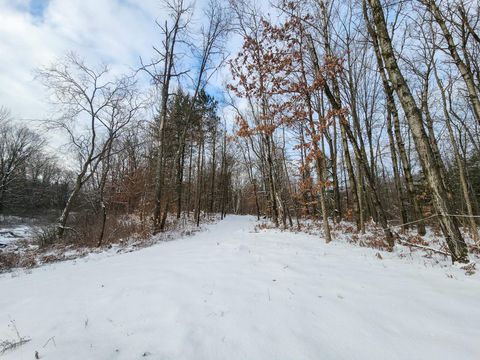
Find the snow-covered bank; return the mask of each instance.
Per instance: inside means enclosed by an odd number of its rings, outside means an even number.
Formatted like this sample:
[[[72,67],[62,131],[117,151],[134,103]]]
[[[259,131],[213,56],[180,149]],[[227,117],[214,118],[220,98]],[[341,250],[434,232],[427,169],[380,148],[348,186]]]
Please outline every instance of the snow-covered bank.
[[[32,231],[32,227],[25,225],[15,225],[17,226],[1,227],[0,230],[0,247],[7,246],[7,245],[16,241],[19,239],[23,239],[31,235]]]
[[[116,256],[87,258],[44,266],[31,271],[0,275],[0,341],[17,337],[9,321],[14,321],[21,336],[30,337],[31,341],[3,355],[5,359],[33,359],[36,350],[42,359],[254,359],[480,359],[480,275],[465,276],[463,271],[453,267],[425,266],[418,262],[386,256],[380,259],[375,254],[379,251],[335,242],[327,245],[315,236],[267,230],[254,232],[254,218],[231,216],[195,236]]]
[[[103,246],[98,246],[96,237],[92,243],[91,233],[86,235],[78,232],[76,238],[59,241],[51,237],[55,230],[51,225],[42,227],[30,225],[4,227],[0,226],[0,274],[4,272],[21,271],[21,269],[30,269],[51,263],[78,259],[82,257],[102,257],[115,255],[119,253],[130,252],[162,242],[174,240],[185,236],[189,236],[203,230],[204,226],[218,221],[220,217],[216,215],[202,216],[202,225],[198,228],[193,220],[184,217],[179,220],[174,217],[167,219],[167,225],[165,231],[153,236],[149,235],[150,231],[140,223],[139,219],[132,216],[125,216],[118,224],[116,237],[105,237]]]

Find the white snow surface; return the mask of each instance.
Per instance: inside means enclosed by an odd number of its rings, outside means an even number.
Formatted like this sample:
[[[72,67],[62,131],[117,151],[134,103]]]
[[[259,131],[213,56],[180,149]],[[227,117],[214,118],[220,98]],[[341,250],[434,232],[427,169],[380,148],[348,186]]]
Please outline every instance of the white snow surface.
[[[36,350],[41,359],[229,359],[316,359],[480,359],[480,275],[466,276],[462,270],[448,265],[424,265],[422,259],[401,258],[381,251],[383,259],[376,258],[377,251],[340,242],[327,243],[315,236],[268,230],[254,232],[255,219],[251,217],[229,216],[194,236],[162,243],[138,251],[115,255],[93,256],[0,276],[0,341],[16,339],[15,330],[8,324],[13,320],[21,336],[30,337],[31,341],[0,356],[5,359],[33,359]]]
[[[27,225],[15,225],[17,226],[0,227],[0,245],[7,245],[13,243],[19,239],[23,239],[31,235],[32,231],[32,227]]]

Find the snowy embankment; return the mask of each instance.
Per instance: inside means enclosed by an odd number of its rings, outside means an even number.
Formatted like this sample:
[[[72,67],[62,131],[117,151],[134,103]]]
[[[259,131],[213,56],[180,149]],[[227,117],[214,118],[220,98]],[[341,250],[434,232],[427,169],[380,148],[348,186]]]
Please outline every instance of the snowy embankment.
[[[23,345],[3,353],[4,359],[34,359],[36,351],[40,359],[230,359],[480,359],[480,275],[466,276],[462,270],[449,266],[425,266],[421,260],[401,258],[381,252],[383,260],[376,256],[378,251],[335,242],[328,245],[314,236],[267,230],[254,233],[254,218],[231,216],[195,236],[160,244],[134,252],[105,257],[97,256],[43,266],[27,273],[23,271],[0,275],[0,340],[15,340],[19,336],[32,339]]]
[[[32,227],[27,225],[15,225],[17,226],[1,227],[0,230],[0,248],[5,247],[10,244],[20,239],[23,239],[31,235],[32,231]]]

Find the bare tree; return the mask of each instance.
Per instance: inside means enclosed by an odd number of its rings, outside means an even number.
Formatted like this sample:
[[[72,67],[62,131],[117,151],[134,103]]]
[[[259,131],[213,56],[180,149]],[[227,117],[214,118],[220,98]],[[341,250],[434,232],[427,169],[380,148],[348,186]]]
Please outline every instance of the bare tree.
[[[159,114],[157,119],[155,139],[156,156],[155,183],[155,194],[153,216],[154,231],[158,231],[160,226],[162,205],[162,200],[164,177],[164,143],[165,129],[167,118],[167,109],[172,79],[181,74],[175,72],[176,50],[179,41],[179,37],[186,30],[192,9],[190,5],[185,4],[184,0],[173,0],[165,2],[165,6],[169,11],[172,21],[171,25],[166,19],[163,24],[157,23],[163,37],[161,48],[153,47],[158,57],[149,64],[144,64],[141,59],[142,67],[140,68],[148,73],[159,90],[160,96],[158,107]]]
[[[460,52],[452,34],[447,25],[446,17],[440,6],[438,5],[436,0],[419,0],[428,10],[432,15],[440,28],[446,42],[448,49],[448,51],[459,71],[465,83],[470,101],[472,106],[473,113],[477,121],[480,123],[480,101],[479,90],[475,82],[474,76],[468,63],[468,59],[462,59]],[[459,0],[458,5],[459,12],[462,14],[461,20],[463,20],[463,26],[467,25],[469,26],[468,30],[476,40],[477,39],[476,34],[467,19],[465,9],[463,2]],[[448,3],[447,8],[451,6]]]
[[[38,70],[38,77],[50,91],[54,102],[58,107],[60,115],[46,122],[47,128],[61,130],[68,138],[68,147],[80,165],[76,172],[74,187],[71,191],[58,222],[57,234],[59,238],[63,237],[67,222],[74,203],[82,187],[95,173],[99,165],[108,155],[112,145],[140,107],[135,97],[132,78],[112,79],[107,66],[102,66],[97,69],[88,66],[85,61],[74,54],[70,53],[62,60],[47,67]],[[125,110],[128,115],[124,115]]]
[[[451,216],[451,206],[446,197],[447,190],[442,179],[441,171],[430,142],[423,126],[422,112],[418,107],[407,83],[398,65],[394,49],[386,26],[385,17],[380,0],[367,0],[372,13],[372,20],[385,66],[388,73],[390,81],[398,96],[410,126],[417,151],[433,197],[434,206],[440,218],[440,223],[447,243],[452,254],[452,260],[455,262],[465,263],[469,261],[468,256],[467,247],[459,230],[456,218]]]
[[[189,30],[188,25],[193,9],[193,5],[188,5],[182,0],[166,1],[167,8],[171,11],[172,25],[167,22],[159,26],[164,38],[161,49],[154,48],[158,58],[149,64],[142,63],[142,69],[148,72],[152,78],[160,93],[158,120],[156,126],[156,159],[155,188],[153,218],[154,232],[162,231],[171,200],[169,196],[163,197],[167,171],[164,153],[166,124],[168,120],[167,110],[171,85],[174,78],[180,85],[180,76],[189,74],[190,70],[181,71],[178,59],[180,50],[178,47],[180,43],[193,51],[193,56],[199,64],[196,74],[190,77],[193,83],[193,94],[190,101],[190,108],[186,115],[186,125],[179,133],[179,145],[173,163],[177,167],[181,163],[180,159],[185,149],[184,144],[188,129],[189,119],[194,116],[194,111],[198,97],[211,76],[223,61],[223,43],[229,30],[228,15],[219,1],[211,0],[204,14],[207,22],[199,28],[201,37],[197,46],[193,41],[186,40],[189,36],[195,37]],[[177,171],[170,171],[171,176],[179,176],[178,168]],[[218,56],[220,57],[220,62],[216,63],[212,60]],[[184,46],[181,50],[186,50]]]

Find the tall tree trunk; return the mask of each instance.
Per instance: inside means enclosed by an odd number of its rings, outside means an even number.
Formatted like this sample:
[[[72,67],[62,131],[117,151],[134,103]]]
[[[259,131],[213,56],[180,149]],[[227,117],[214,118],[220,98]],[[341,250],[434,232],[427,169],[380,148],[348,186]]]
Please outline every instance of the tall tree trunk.
[[[183,174],[184,170],[185,154],[185,143],[184,143],[182,144],[181,145],[181,158],[180,158],[177,170],[176,188],[177,196],[177,210],[176,219],[180,219],[182,210],[182,206],[183,184]]]
[[[97,239],[97,247],[101,246],[104,238],[106,222],[107,218],[107,210],[105,202],[105,189],[107,177],[110,169],[111,144],[108,149],[107,155],[105,160],[106,164],[103,170],[100,182],[99,191],[100,198],[101,218],[101,227],[99,235]]]
[[[308,118],[311,136],[312,140],[311,141],[313,147],[315,162],[315,167],[317,172],[318,184],[318,190],[321,209],[322,219],[322,224],[326,242],[327,243],[331,242],[331,236],[330,227],[328,221],[328,212],[326,202],[325,194],[324,163],[324,155],[320,150],[317,138],[318,138],[316,127],[313,120],[313,111],[311,103],[307,98]]]
[[[174,64],[174,53],[180,20],[182,13],[179,11],[176,15],[176,20],[171,32],[167,31],[167,27],[165,24],[165,38],[164,42],[165,48],[165,58],[162,79],[162,83],[160,103],[160,111],[157,128],[156,150],[157,149],[155,169],[155,192],[153,216],[153,232],[155,233],[159,231],[161,210],[162,206],[162,196],[164,179],[163,175],[164,171],[163,165],[164,161],[163,157],[164,149],[164,137],[170,86],[170,82],[172,77],[172,72]]]
[[[340,113],[339,118],[340,123],[353,147],[357,160],[360,164],[365,176],[367,184],[371,192],[373,201],[379,217],[379,221],[384,233],[387,242],[390,248],[393,248],[394,244],[393,236],[388,225],[388,223],[385,211],[380,201],[373,177],[370,171],[370,168],[362,154],[362,152],[350,127],[348,121],[342,113],[341,99],[336,97],[334,94],[339,94],[338,85],[335,78],[332,79],[334,87],[334,92],[333,94],[326,82],[324,86],[325,93],[334,110],[338,111]],[[310,37],[309,46],[312,56],[313,64],[316,72],[320,74],[320,68],[313,42]],[[324,40],[327,54],[331,55],[332,54],[329,43],[328,34],[324,34]],[[324,32],[328,32],[326,28]]]
[[[265,140],[266,150],[267,170],[269,189],[270,202],[272,219],[276,227],[280,226],[279,225],[278,215],[277,193],[275,180],[274,173],[274,165],[273,161],[272,152],[271,135],[266,134],[264,137]]]
[[[0,190],[0,215],[3,215],[4,206],[6,198],[6,186],[3,184],[2,183]]]
[[[434,73],[438,88],[439,88],[442,100],[443,110],[450,141],[453,151],[455,160],[458,168],[459,178],[463,196],[467,210],[469,227],[472,237],[477,244],[480,240],[479,234],[474,215],[473,206],[469,192],[469,188],[467,176],[463,161],[461,157],[453,131],[451,123],[451,119],[449,114],[445,89],[440,78],[439,78],[436,67],[434,67]]]
[[[188,180],[187,195],[187,217],[191,216],[190,215],[191,207],[191,201],[192,189],[191,184],[192,180],[193,156],[193,142],[190,143],[189,160]]]
[[[227,168],[226,147],[227,142],[226,139],[227,136],[225,131],[223,142],[222,150],[221,171],[222,192],[221,201],[221,219],[223,219],[225,215],[226,211],[226,201],[228,189],[227,188]]]
[[[331,163],[332,163],[333,194],[335,207],[334,212],[335,221],[338,223],[343,217],[342,209],[338,176],[337,145],[337,122],[334,118],[331,126],[333,129],[333,134],[332,136],[326,131],[324,135],[326,140],[329,147]]]
[[[210,194],[209,213],[213,213],[215,201],[215,190],[216,168],[216,147],[217,127],[217,123],[215,123],[214,130],[212,136],[213,136],[212,149],[212,169],[210,183]]]
[[[421,99],[421,109],[424,115],[425,124],[427,128],[427,132],[428,136],[437,165],[438,164],[443,184],[445,189],[449,190],[445,177],[446,169],[441,156],[440,151],[435,133],[434,128],[433,120],[431,116],[428,102],[430,70],[428,70],[425,76],[424,85],[422,90]],[[447,195],[450,200],[454,197],[450,191]]]
[[[315,216],[315,207],[313,204],[312,187],[311,174],[309,166],[306,161],[307,157],[305,140],[304,127],[303,122],[300,122],[300,140],[301,170],[301,174],[304,187],[308,184],[308,188],[302,188],[302,193],[305,209],[306,216],[310,215]],[[312,207],[312,209],[309,208]]]
[[[63,238],[66,226],[71,210],[76,199],[80,191],[82,184],[82,176],[78,175],[73,189],[68,198],[64,208],[58,221],[57,232],[57,236],[60,240]]]
[[[469,263],[467,247],[463,238],[459,230],[456,218],[450,216],[450,207],[443,184],[439,167],[436,163],[432,148],[424,129],[421,111],[417,106],[409,88],[398,66],[391,40],[386,25],[382,6],[379,0],[363,0],[368,2],[372,11],[374,25],[385,66],[393,86],[400,100],[405,114],[410,126],[419,157],[431,191],[435,208],[440,218],[440,224],[450,250],[454,262]]]
[[[389,108],[387,111],[387,130],[389,141],[390,150],[392,162],[394,181],[400,206],[400,212],[403,225],[408,222],[407,212],[406,212],[404,195],[403,191],[399,172],[398,167],[398,162],[392,126],[392,114]]]
[[[246,151],[243,155],[244,155],[244,159],[246,163],[248,175],[253,188],[255,203],[256,210],[257,220],[260,220],[260,209],[258,196],[257,183],[256,179],[253,173],[253,163],[251,158],[248,140],[245,141]]]
[[[419,235],[423,236],[426,234],[425,223],[421,220],[423,216],[421,209],[415,194],[414,183],[409,160],[406,153],[404,144],[401,133],[399,116],[395,102],[393,91],[388,80],[383,61],[379,45],[377,36],[369,19],[365,2],[363,2],[363,8],[364,16],[369,34],[372,40],[378,68],[381,77],[384,90],[386,97],[388,111],[392,117],[387,119],[390,142],[390,144],[394,144],[394,140],[391,136],[391,124],[393,120],[395,138],[398,149],[407,187],[407,192],[410,202],[413,206],[414,219],[417,221],[417,231]],[[394,167],[397,162],[395,149],[390,145]],[[402,219],[404,219],[404,215],[402,213]],[[396,185],[397,187],[402,185]]]
[[[201,207],[202,193],[203,168],[204,166],[204,145],[203,134],[201,138],[198,151],[197,168],[197,174],[196,197],[196,201],[195,216],[196,226],[198,227],[200,224]]]

